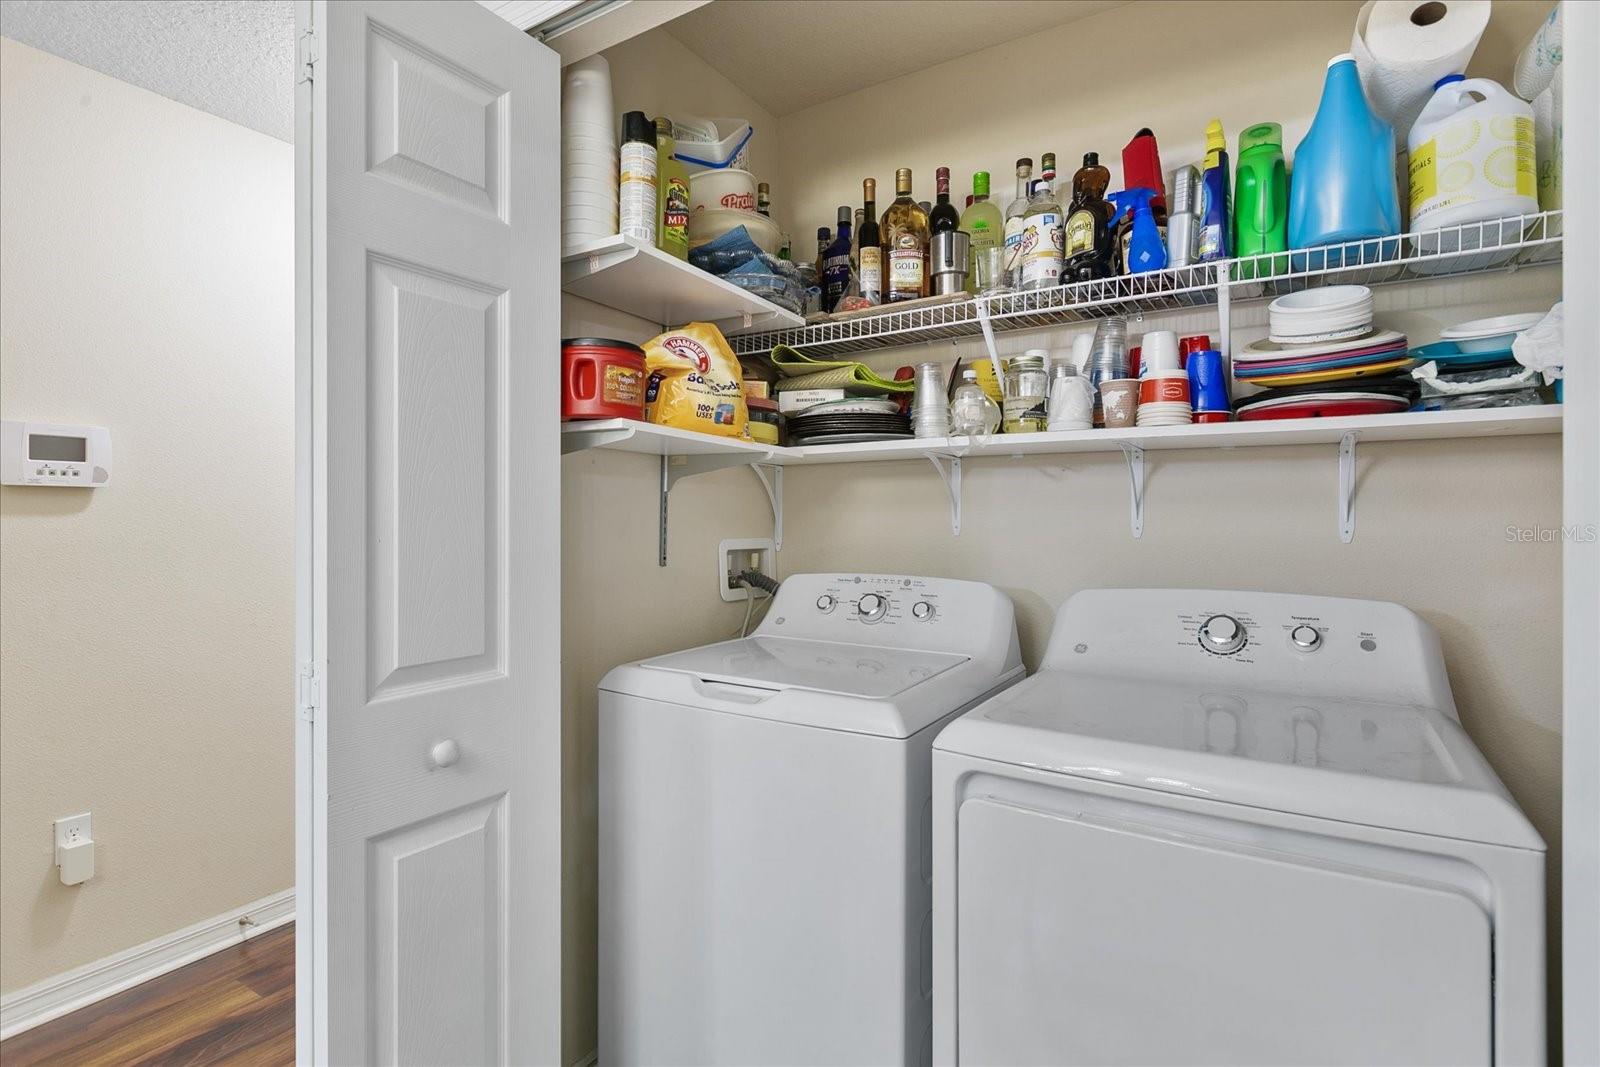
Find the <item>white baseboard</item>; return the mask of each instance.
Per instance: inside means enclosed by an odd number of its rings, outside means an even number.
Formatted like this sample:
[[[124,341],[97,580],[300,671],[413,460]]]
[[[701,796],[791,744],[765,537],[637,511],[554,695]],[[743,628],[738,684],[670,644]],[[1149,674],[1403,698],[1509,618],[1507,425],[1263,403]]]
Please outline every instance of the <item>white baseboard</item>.
[[[0,1040],[88,1005],[289,922],[294,918],[294,893],[291,888],[159,938],[0,997]]]

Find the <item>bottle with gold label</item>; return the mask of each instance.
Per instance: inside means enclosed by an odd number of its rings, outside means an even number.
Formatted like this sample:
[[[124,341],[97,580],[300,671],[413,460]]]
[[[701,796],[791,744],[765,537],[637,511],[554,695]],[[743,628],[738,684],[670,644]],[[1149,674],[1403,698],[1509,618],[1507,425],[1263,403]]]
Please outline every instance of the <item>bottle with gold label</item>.
[[[1110,179],[1109,170],[1100,164],[1096,152],[1087,152],[1083,158],[1083,164],[1073,177],[1073,193],[1065,222],[1064,263],[1060,278],[1062,284],[1107,277],[1112,274],[1115,207],[1104,198]]]
[[[891,303],[919,299],[929,294],[928,260],[931,235],[928,214],[912,197],[912,172],[908,167],[896,170],[896,198],[885,211],[879,226],[884,260],[884,303]]]
[[[882,250],[876,208],[875,179],[867,178],[863,180],[863,195],[862,222],[857,239],[859,250],[859,266],[858,270],[860,295],[872,304],[877,305],[883,302]]]

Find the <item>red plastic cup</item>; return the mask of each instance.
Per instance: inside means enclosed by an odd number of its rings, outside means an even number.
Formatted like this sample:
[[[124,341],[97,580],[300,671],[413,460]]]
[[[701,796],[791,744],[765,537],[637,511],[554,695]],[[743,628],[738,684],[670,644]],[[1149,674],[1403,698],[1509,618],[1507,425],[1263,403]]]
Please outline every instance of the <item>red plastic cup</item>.
[[[1188,355],[1193,351],[1212,349],[1209,335],[1193,335],[1179,339],[1179,365],[1186,368]]]

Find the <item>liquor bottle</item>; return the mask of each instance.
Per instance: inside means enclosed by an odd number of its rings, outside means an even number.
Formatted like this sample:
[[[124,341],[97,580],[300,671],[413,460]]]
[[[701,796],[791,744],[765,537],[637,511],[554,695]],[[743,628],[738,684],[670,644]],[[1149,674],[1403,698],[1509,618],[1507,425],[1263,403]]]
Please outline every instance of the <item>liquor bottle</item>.
[[[960,214],[950,202],[950,180],[948,167],[939,167],[936,171],[936,203],[929,215],[929,229],[931,234],[956,231],[960,225]]]
[[[852,230],[851,257],[852,265],[859,273],[860,255],[859,257],[860,236],[863,230],[866,216],[865,208],[857,207],[854,213],[854,225]]]
[[[989,201],[990,176],[988,172],[980,171],[973,175],[973,193],[968,197],[969,205],[960,217],[960,228],[969,234],[968,292],[975,294],[1005,286],[1004,280],[998,277],[994,269],[1003,244],[1004,224],[999,207]]]
[[[1053,153],[1045,153],[1042,158],[1042,177],[1033,183],[1033,192],[1024,219],[1020,275],[1022,289],[1040,289],[1059,285],[1063,262],[1064,238],[1064,219],[1062,209],[1054,194],[1055,162]]]
[[[885,211],[880,222],[880,239],[885,252],[887,273],[884,298],[886,303],[916,300],[929,294],[928,262],[930,238],[928,214],[911,196],[912,172],[908,167],[896,170],[896,198]]]
[[[837,232],[825,252],[823,278],[823,309],[832,312],[848,292],[852,273],[850,260],[852,213],[848,206],[839,206],[837,213]]]
[[[770,188],[768,183],[763,182],[758,184],[757,199],[757,212],[763,216],[770,217]]]
[[[1100,164],[1096,152],[1084,154],[1083,164],[1074,176],[1072,197],[1067,214],[1062,282],[1075,282],[1107,277],[1112,273],[1115,207],[1103,198],[1110,181],[1109,170]]]
[[[822,282],[827,250],[832,240],[832,235],[828,226],[818,227],[816,232],[817,242],[817,253],[814,262],[814,269],[819,286]]]
[[[687,228],[690,210],[690,189],[688,173],[683,163],[675,157],[674,129],[670,119],[658,116],[654,120],[658,161],[658,206],[657,247],[682,260],[686,260],[688,255]]]
[[[875,179],[866,177],[863,181],[863,220],[858,234],[859,256],[859,288],[862,297],[875,305],[883,303],[882,252],[875,198]]]
[[[1008,287],[1015,289],[1020,285],[1020,262],[1023,219],[1028,207],[1033,160],[1024,156],[1016,161],[1016,197],[1010,204],[1005,213],[1003,246],[1004,254],[1002,265]]]

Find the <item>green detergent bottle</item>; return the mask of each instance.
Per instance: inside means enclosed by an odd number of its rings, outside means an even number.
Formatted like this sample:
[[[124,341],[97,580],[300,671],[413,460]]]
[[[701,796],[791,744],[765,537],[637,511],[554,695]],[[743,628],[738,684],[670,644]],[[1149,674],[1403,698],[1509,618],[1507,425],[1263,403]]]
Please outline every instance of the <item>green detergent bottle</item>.
[[[1267,122],[1249,127],[1240,134],[1234,196],[1234,255],[1241,258],[1287,251],[1288,245],[1289,177],[1282,147],[1282,129],[1279,123]],[[1236,276],[1243,278],[1280,273],[1288,269],[1287,256],[1263,261],[1242,262],[1237,265]]]

